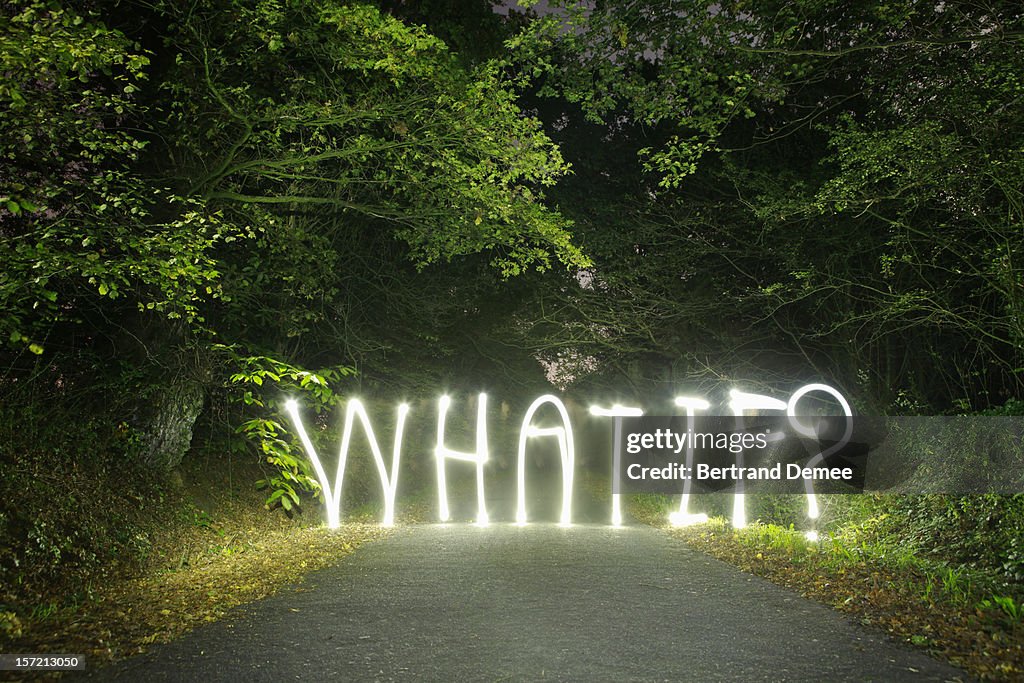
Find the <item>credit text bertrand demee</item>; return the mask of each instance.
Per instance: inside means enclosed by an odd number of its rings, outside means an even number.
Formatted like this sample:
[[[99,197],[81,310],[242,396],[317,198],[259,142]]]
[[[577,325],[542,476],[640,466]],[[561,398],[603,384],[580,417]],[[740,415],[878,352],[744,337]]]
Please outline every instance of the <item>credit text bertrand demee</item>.
[[[699,481],[774,480],[842,480],[849,481],[853,479],[853,469],[848,467],[804,467],[795,463],[786,464],[784,470],[781,462],[769,467],[742,467],[734,464],[726,467],[714,467],[702,462],[693,467],[688,467],[680,463],[670,463],[660,467],[648,467],[633,462],[627,469],[626,476],[633,480],[683,480],[694,479]]]

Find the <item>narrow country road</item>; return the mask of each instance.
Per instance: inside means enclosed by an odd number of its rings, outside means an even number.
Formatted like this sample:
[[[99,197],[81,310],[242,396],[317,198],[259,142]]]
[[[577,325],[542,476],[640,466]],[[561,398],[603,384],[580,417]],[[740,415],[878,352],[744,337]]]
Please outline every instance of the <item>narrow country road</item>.
[[[898,645],[823,606],[691,550],[662,532],[641,525],[616,529],[590,522],[563,529],[547,522],[520,527],[502,522],[483,529],[464,524],[414,526],[400,529],[386,539],[366,545],[334,567],[310,575],[303,584],[237,610],[223,622],[201,627],[183,639],[91,675],[98,680],[139,681],[610,681],[932,681],[968,680],[962,672]]]

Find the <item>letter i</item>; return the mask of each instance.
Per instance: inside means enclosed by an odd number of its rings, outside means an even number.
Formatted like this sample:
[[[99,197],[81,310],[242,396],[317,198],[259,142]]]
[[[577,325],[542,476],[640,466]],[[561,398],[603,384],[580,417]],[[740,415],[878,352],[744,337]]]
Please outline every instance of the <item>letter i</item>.
[[[690,477],[683,478],[683,491],[678,511],[670,514],[670,523],[677,526],[691,525],[707,521],[707,515],[703,513],[695,514],[689,513],[688,508],[691,486],[691,480],[693,469],[694,448],[692,435],[695,427],[695,414],[697,410],[703,411],[709,409],[709,403],[703,399],[680,396],[675,399],[675,406],[685,408],[687,419],[687,446],[685,467],[690,473]]]

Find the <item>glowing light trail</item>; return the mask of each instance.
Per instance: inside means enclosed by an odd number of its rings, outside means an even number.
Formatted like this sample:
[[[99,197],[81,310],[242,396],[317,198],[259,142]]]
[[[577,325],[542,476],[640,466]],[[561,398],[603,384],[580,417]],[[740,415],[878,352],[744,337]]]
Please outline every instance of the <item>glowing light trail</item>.
[[[354,418],[358,418],[362,424],[375,461],[383,492],[385,508],[382,526],[393,526],[401,447],[405,420],[410,407],[400,403],[394,440],[391,471],[389,476],[368,415],[362,403],[357,398],[348,401],[335,483],[332,487],[315,449],[304,428],[296,400],[286,401],[286,407],[306,452],[312,462],[324,494],[328,528],[337,528],[340,524],[340,507],[345,468],[354,424]]]
[[[332,484],[302,422],[297,402],[291,399],[284,404],[299,438],[312,464],[324,495],[328,527],[337,528],[340,524],[341,497],[347,460],[356,419],[361,423],[375,462],[384,497],[383,526],[393,526],[404,426],[410,408],[405,404],[399,404],[389,473],[365,408],[358,399],[350,399],[347,405],[336,475]],[[554,395],[543,395],[532,402],[523,418],[518,445],[516,523],[526,525],[525,478],[526,448],[530,437],[553,437],[558,444],[562,471],[562,504],[560,525],[571,526],[572,489],[575,460],[573,434],[569,415],[563,403]],[[487,395],[481,392],[477,400],[476,451],[468,452],[451,449],[445,444],[445,425],[452,399],[443,395],[439,401],[437,437],[435,450],[440,518],[444,522],[450,519],[446,481],[446,465],[448,458],[476,464],[477,508],[476,525],[488,525],[484,483],[484,467],[489,459],[486,417]],[[818,437],[816,427],[802,423],[797,415],[798,403],[810,392],[830,394],[841,406],[845,417],[852,418],[851,406],[839,391],[825,384],[815,383],[803,386],[794,392],[787,402],[767,396],[731,390],[729,408],[737,420],[737,428],[743,430],[743,416],[749,411],[785,411],[794,430],[803,436]],[[620,472],[622,417],[641,417],[643,409],[615,404],[608,408],[593,405],[589,410],[594,416],[614,417],[613,477]],[[670,521],[677,526],[707,521],[707,515],[689,513],[690,479],[686,478],[678,511],[670,513]],[[697,412],[709,410],[709,402],[699,398],[680,396],[675,399],[675,405],[686,410],[688,433],[693,431]],[[737,479],[733,508],[733,526],[738,529],[746,525],[744,481]],[[561,419],[561,426],[539,427],[533,425],[534,414],[546,404],[554,405]],[[813,468],[849,442],[853,427],[849,418],[842,439],[809,460],[806,466]],[[812,479],[805,479],[809,519],[820,516]],[[611,523],[617,527],[622,524],[621,495],[613,493]],[[694,445],[688,442],[685,467],[693,467]],[[736,456],[736,466],[743,467],[743,454],[741,450]],[[808,540],[817,540],[817,531],[807,531]],[[770,435],[770,440],[785,437],[782,432]]]
[[[677,526],[683,526],[706,522],[708,518],[705,513],[691,514],[688,510],[691,484],[691,480],[688,478],[683,481],[683,490],[679,510],[670,514],[670,523]],[[687,417],[687,432],[694,431],[696,410],[705,411],[711,406],[708,402],[699,398],[680,396],[675,398],[675,406],[685,408]],[[692,472],[694,450],[692,441],[688,441],[685,466]]]
[[[612,470],[613,474],[613,490],[618,487],[621,457],[621,432],[622,426],[621,417],[639,417],[643,415],[643,411],[638,408],[626,407],[616,404],[609,409],[605,409],[598,406],[590,406],[591,415],[599,416],[614,417],[614,423]],[[620,494],[612,493],[612,526],[621,526],[622,520]]]
[[[814,383],[803,386],[792,394],[787,405],[787,414],[789,422],[794,429],[805,436],[817,437],[816,428],[802,424],[797,416],[796,407],[802,397],[811,392],[820,392],[827,393],[834,397],[842,408],[845,417],[852,417],[852,409],[847,401],[837,389],[824,384]],[[852,421],[847,419],[843,437],[838,443],[813,457],[807,462],[806,467],[813,467],[823,461],[825,457],[846,445],[852,435]],[[808,504],[808,517],[813,520],[820,516],[817,499],[813,486],[813,481],[809,479],[804,480]],[[817,540],[817,532],[811,531],[816,538],[809,540]]]
[[[559,446],[562,471],[562,507],[560,525],[565,526],[571,525],[571,512],[572,486],[574,467],[574,445],[571,424],[568,413],[563,403],[554,395],[543,395],[535,400],[526,411],[520,432],[518,450],[518,486],[516,523],[524,526],[527,522],[525,499],[525,460],[527,440],[530,437],[555,437]],[[563,426],[543,428],[532,426],[533,414],[546,403],[550,403],[559,411]]]
[[[787,410],[787,403],[768,396],[743,392],[733,389],[730,393],[729,407],[737,419],[737,429],[742,430],[744,426],[743,419],[745,412],[749,410]],[[738,479],[736,485],[736,490],[733,501],[733,515],[732,524],[734,528],[743,528],[747,525],[745,506],[744,479]],[[736,455],[736,463],[738,467],[743,467],[743,451]]]
[[[488,460],[488,444],[486,426],[486,408],[487,394],[479,393],[477,405],[477,416],[476,451],[472,453],[450,449],[445,444],[445,426],[447,413],[451,402],[447,394],[441,397],[439,405],[437,439],[435,453],[437,464],[437,474],[440,518],[442,522],[448,521],[450,517],[447,495],[445,469],[446,460],[449,458],[476,463],[478,510],[476,524],[485,527],[489,522],[486,508],[484,482],[484,466]]]

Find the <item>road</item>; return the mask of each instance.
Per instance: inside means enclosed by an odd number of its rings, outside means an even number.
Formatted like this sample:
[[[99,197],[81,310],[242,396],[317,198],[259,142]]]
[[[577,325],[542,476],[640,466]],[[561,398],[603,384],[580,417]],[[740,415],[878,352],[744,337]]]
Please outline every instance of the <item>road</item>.
[[[335,566],[309,575],[304,583],[236,610],[225,621],[201,627],[182,639],[93,674],[95,680],[144,681],[592,681],[967,681],[965,674],[900,645],[830,609],[690,549],[662,532],[636,524],[617,529],[597,523],[598,508],[593,508],[589,522],[564,529],[548,522],[519,527],[505,522],[482,528],[464,524],[410,526],[365,546]]]

